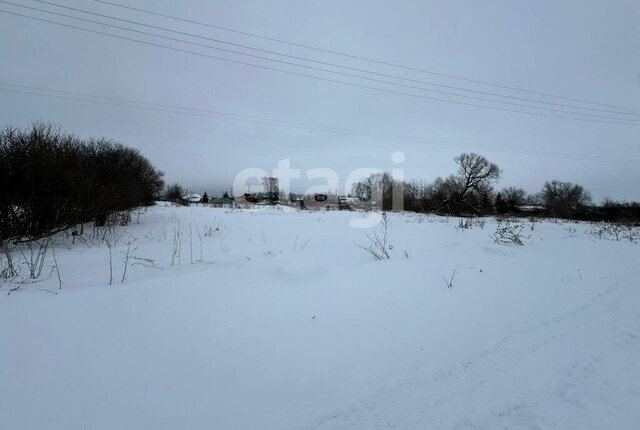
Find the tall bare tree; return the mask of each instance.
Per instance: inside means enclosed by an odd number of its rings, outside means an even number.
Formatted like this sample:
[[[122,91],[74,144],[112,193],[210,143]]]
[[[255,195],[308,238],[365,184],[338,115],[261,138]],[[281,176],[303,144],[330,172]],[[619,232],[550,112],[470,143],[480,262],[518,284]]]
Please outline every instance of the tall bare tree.
[[[264,195],[265,194],[266,198],[270,200],[270,201],[274,201],[278,200],[280,192],[279,187],[279,182],[278,178],[274,177],[262,177],[261,179],[263,190]]]
[[[491,183],[498,180],[501,174],[500,168],[495,164],[488,161],[484,156],[474,153],[462,153],[453,160],[459,165],[458,174],[461,186],[457,196],[460,200],[469,190],[480,190],[482,187],[491,185]]]
[[[484,156],[474,153],[463,153],[456,157],[454,160],[459,167],[457,175],[451,176],[443,182],[450,193],[445,202],[449,212],[454,212],[470,210],[474,212],[481,212],[483,208],[492,206],[491,200],[492,192],[492,184],[499,179],[501,172],[500,168],[495,164],[488,161]]]
[[[511,186],[502,189],[500,193],[502,198],[506,205],[509,210],[511,210],[514,208],[525,204],[527,194],[524,189]]]
[[[568,182],[553,181],[545,183],[542,192],[543,199],[546,210],[552,215],[562,217],[569,217],[573,216],[579,211],[591,204],[591,194],[580,185]]]

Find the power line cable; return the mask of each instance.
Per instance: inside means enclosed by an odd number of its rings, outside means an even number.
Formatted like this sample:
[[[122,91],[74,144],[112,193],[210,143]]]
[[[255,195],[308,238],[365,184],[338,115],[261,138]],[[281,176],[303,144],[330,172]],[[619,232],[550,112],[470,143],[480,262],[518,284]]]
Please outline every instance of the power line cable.
[[[74,96],[69,96],[43,93],[31,91],[0,88],[3,91],[55,98],[66,100],[86,102],[105,105],[132,108],[160,112],[172,113],[204,118],[216,118],[228,120],[246,122],[263,125],[268,125],[314,131],[328,131],[343,134],[384,139],[391,139],[385,135],[364,131],[359,131],[314,125],[308,125],[273,119],[255,119],[256,117],[241,116],[236,114],[209,112],[209,114],[196,112],[203,110],[190,108],[155,108],[153,104],[122,99],[123,103],[90,99]],[[485,149],[501,152],[510,152],[528,155],[545,156],[555,156],[561,158],[572,158],[589,160],[588,157],[565,154],[557,154],[534,151],[518,151],[501,148],[470,144],[456,143],[449,144],[439,143],[422,138],[411,138],[399,136],[388,135],[393,140],[411,142],[417,142],[443,146],[458,146]],[[95,95],[84,95],[86,97],[103,98]],[[56,90],[46,90],[41,91],[49,91],[74,94]],[[115,100],[111,96],[104,99]],[[610,160],[614,161],[629,161],[627,160]],[[8,85],[3,83],[1,85]]]
[[[594,108],[563,103],[556,103],[547,101],[476,90],[468,88],[408,78],[334,63],[322,61],[255,47],[177,30],[164,27],[98,13],[43,0],[30,0],[35,2],[86,14],[154,29],[210,41],[231,46],[303,61],[389,78],[472,93],[542,104],[607,113],[635,116],[640,116],[640,113],[626,112],[615,110]],[[85,19],[74,16],[18,4],[4,0],[0,0],[2,3],[59,16],[106,26],[112,26],[101,22]],[[210,48],[271,61],[278,61],[272,59],[223,49],[206,45],[198,45]],[[416,89],[461,97],[469,97],[464,95],[412,86],[406,87]],[[137,31],[125,27],[113,26],[111,27],[158,37],[162,36],[151,33]],[[478,100],[502,103],[502,101],[479,98],[473,98]],[[287,64],[305,67],[300,64],[284,62]],[[180,40],[186,44],[191,42]],[[514,104],[518,106],[526,106],[519,104]],[[536,106],[530,107],[542,109]],[[331,72],[325,69],[320,70]]]
[[[491,103],[496,103],[525,108],[565,114],[577,115],[610,120],[634,122],[639,121],[634,119],[569,111],[504,101],[464,95],[444,91],[436,90],[373,78],[330,70],[317,67],[300,64],[236,51],[187,40],[170,37],[101,22],[31,7],[24,6],[2,0],[0,2],[33,10],[73,19],[94,24],[145,35],[207,48],[248,57],[277,63],[292,66],[329,73],[352,78],[368,80],[379,84],[379,83],[435,93],[481,101]]]
[[[550,93],[511,86],[445,73],[400,64],[342,52],[318,47],[306,44],[298,43],[272,37],[265,36],[195,20],[178,17],[149,10],[125,5],[105,0],[92,0],[95,2],[143,13],[198,25],[210,28],[242,35],[246,36],[312,50],[367,62],[409,70],[452,79],[499,88],[553,98],[599,106],[640,112],[640,108],[633,108],[617,105],[603,103],[585,99],[562,96]]]
[[[204,118],[213,118],[257,124],[321,132],[328,132],[387,140],[427,144],[447,147],[454,146],[509,153],[565,159],[569,158],[577,160],[634,163],[640,162],[640,160],[607,158],[584,155],[535,150],[519,150],[491,145],[481,145],[451,140],[406,136],[389,133],[377,132],[305,123],[223,112],[165,104],[155,103],[90,94],[9,83],[0,81],[0,91],[28,94],[66,100],[86,102],[105,105],[131,108],[185,115]],[[18,89],[1,88],[1,86],[13,87]]]
[[[626,125],[640,125],[632,120],[612,117],[604,117],[613,121],[586,118],[547,114],[536,112],[498,107],[439,98],[410,93],[333,79],[298,72],[245,62],[228,58],[215,56],[156,43],[113,34],[41,18],[4,10],[0,10],[0,12],[29,19],[106,36],[119,39],[170,50],[218,60],[267,70],[329,82],[387,93],[400,95],[447,103],[477,107],[500,111],[527,114],[536,116],[599,123]],[[148,33],[150,35],[176,41],[200,45],[194,42],[189,42]],[[579,115],[597,117],[596,115],[565,111],[559,111],[571,115]],[[527,106],[528,108],[550,110],[546,108]],[[357,78],[378,81],[373,79],[352,75]],[[348,76],[348,74],[330,71],[330,72]],[[309,66],[293,64],[302,67],[313,68]],[[118,27],[107,24],[101,24],[112,27]],[[401,84],[386,82],[395,85]],[[507,102],[498,102],[503,103],[512,104]]]

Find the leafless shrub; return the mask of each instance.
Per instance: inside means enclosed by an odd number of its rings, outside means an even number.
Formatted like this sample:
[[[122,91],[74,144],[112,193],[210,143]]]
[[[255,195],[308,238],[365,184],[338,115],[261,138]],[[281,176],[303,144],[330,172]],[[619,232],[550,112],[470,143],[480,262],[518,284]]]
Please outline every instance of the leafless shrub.
[[[633,243],[637,243],[640,242],[640,229],[632,227],[633,226],[628,226],[628,227],[624,235],[624,237]]]
[[[111,214],[107,217],[106,224],[108,226],[113,226],[117,225],[120,226],[124,226],[128,225],[131,221],[132,217],[131,212],[127,211],[122,211],[120,212],[116,212]]]
[[[119,224],[115,223],[114,224],[110,224],[103,227],[96,227],[96,233],[101,241],[105,243],[109,242],[111,246],[117,246],[119,241],[124,233]]]
[[[499,221],[496,231],[489,236],[498,244],[511,244],[524,245],[524,241],[530,239],[530,236],[523,233],[525,225],[521,223],[512,224],[509,220],[504,221]]]
[[[592,228],[586,233],[591,237],[602,240],[612,240],[616,241],[627,240],[637,244],[640,240],[640,229],[637,228],[630,225],[600,223],[592,225]]]
[[[26,243],[27,251],[26,254],[22,248],[18,248],[24,260],[24,263],[27,267],[29,271],[31,279],[38,279],[41,275],[49,246],[51,241],[50,236],[41,240],[30,241]]]
[[[99,236],[98,243],[102,242],[107,246],[109,261],[109,285],[113,285],[113,249],[117,247],[118,243],[124,234],[124,232],[121,228],[121,224],[116,222],[109,223],[103,227],[97,227],[94,231],[94,236]]]
[[[0,130],[0,190],[0,214],[0,228],[4,240],[24,242],[44,238],[80,224],[93,221],[98,225],[103,225],[110,213],[151,203],[162,186],[161,174],[139,151],[102,138],[84,139],[64,132],[53,124],[35,123],[31,127],[23,129],[8,126]]]
[[[19,266],[14,265],[13,257],[13,253],[11,248],[5,243],[0,244],[0,249],[4,257],[2,264],[0,267],[0,279],[11,279],[19,275]]]
[[[471,221],[467,218],[460,218],[459,221],[457,229],[463,229],[461,230],[467,229],[471,229],[473,226]]]
[[[123,274],[121,279],[121,283],[124,283],[126,279],[127,269],[129,265],[129,261],[133,256],[133,255],[137,249],[137,247],[132,248],[133,244],[136,242],[137,238],[133,238],[127,242],[127,247],[126,251],[121,251],[122,258],[124,265]]]
[[[146,213],[147,212],[147,208],[142,209],[144,210],[137,210],[136,213],[136,224],[139,224],[141,215]]]
[[[389,234],[391,226],[391,221],[386,213],[382,213],[382,223],[380,228],[380,232],[374,231],[373,235],[365,235],[370,242],[366,245],[356,245],[360,248],[368,252],[377,260],[390,259],[389,251],[394,248],[389,242]]]
[[[459,221],[457,228],[458,229],[460,230],[471,229],[475,227],[480,227],[478,228],[483,229],[486,224],[486,221],[482,219],[472,218],[460,218]]]
[[[587,232],[587,236],[588,235],[593,238],[598,239],[604,239],[607,228],[605,224],[601,224],[597,225],[593,225]]]

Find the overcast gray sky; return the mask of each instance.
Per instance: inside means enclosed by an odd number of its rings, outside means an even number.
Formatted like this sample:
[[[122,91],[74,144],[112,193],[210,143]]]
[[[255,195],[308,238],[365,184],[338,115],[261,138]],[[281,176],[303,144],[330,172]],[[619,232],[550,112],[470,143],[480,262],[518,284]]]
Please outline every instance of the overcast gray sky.
[[[2,3],[0,9],[215,56],[403,93],[540,113],[551,117],[501,111],[352,86],[243,65],[67,28],[0,12],[0,82],[148,102],[156,109],[163,104],[263,118],[419,138],[406,140],[294,128],[211,117],[200,111],[188,115],[6,91],[19,88],[0,85],[0,122],[24,127],[34,120],[52,121],[81,136],[105,136],[138,148],[166,173],[167,182],[180,182],[198,192],[215,193],[230,186],[237,171],[251,166],[271,171],[280,159],[290,158],[292,166],[303,170],[320,167],[335,168],[343,182],[350,171],[360,167],[392,168],[391,153],[405,152],[405,177],[429,180],[455,172],[453,157],[463,151],[480,152],[504,170],[500,186],[514,185],[537,192],[546,180],[555,179],[583,183],[598,201],[604,197],[640,200],[640,109],[640,100],[640,1],[409,1],[341,0],[309,1],[113,0],[127,5],[297,43],[461,77],[611,105],[617,108],[546,97],[359,60],[120,8],[90,0],[50,0],[57,4],[243,45],[394,76],[390,78],[263,53],[208,40],[120,22],[29,0],[10,0],[18,4],[248,53],[398,83],[412,88],[331,74],[87,23]],[[415,86],[555,110],[534,109],[422,91]],[[547,102],[542,104],[427,85],[416,80]],[[562,115],[600,121],[634,123],[630,125],[565,119]],[[317,182],[297,181],[292,186],[299,191]],[[593,116],[560,113],[556,111],[582,112]]]

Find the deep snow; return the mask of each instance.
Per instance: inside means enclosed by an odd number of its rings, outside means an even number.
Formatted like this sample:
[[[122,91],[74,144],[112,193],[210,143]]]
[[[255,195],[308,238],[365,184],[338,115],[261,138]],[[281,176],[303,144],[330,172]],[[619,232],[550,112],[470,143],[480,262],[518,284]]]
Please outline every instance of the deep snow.
[[[487,219],[484,228],[458,229],[458,219],[402,213],[391,215],[391,260],[375,261],[355,244],[365,244],[368,230],[349,227],[349,218],[363,215],[346,212],[303,212],[287,209],[233,210],[202,207],[177,208],[156,205],[116,232],[121,236],[113,254],[113,285],[109,285],[108,249],[99,239],[82,241],[60,233],[54,246],[64,287],[60,292],[50,253],[41,280],[7,295],[16,281],[0,284],[0,429],[389,429],[635,429],[640,421],[640,247],[628,241],[597,240],[585,233],[593,227],[584,223],[528,222],[525,230],[531,237],[521,246],[496,244],[488,236],[496,230],[496,220]],[[134,237],[135,257],[154,260],[155,269],[145,260],[130,260],[126,282],[121,284],[123,251]],[[180,258],[172,258],[174,237],[181,231]],[[452,289],[444,281],[457,268]]]

